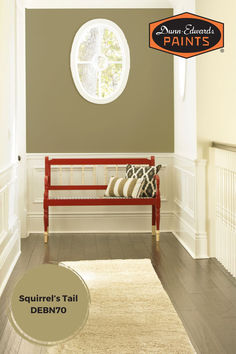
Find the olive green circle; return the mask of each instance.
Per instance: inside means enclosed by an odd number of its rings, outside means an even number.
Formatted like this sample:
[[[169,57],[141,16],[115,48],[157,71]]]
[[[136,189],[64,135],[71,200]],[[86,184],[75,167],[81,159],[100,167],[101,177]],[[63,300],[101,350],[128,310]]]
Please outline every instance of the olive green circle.
[[[12,295],[10,309],[10,319],[15,328],[22,337],[39,344],[52,345],[66,340],[70,338],[83,328],[87,320],[89,311],[90,297],[88,289],[83,279],[73,270],[62,265],[44,264],[28,271],[17,284]]]

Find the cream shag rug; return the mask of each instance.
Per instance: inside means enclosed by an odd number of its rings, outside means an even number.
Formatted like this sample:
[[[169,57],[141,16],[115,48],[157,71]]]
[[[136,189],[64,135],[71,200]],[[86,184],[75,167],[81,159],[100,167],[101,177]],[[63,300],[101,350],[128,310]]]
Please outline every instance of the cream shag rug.
[[[140,260],[109,260],[66,262],[64,264],[76,270],[86,282],[90,291],[91,303],[88,321],[83,330],[71,340],[48,349],[48,353],[53,354],[65,353],[102,354],[106,353],[115,354],[150,354],[154,353],[169,354],[175,353],[184,354],[195,353],[184,328],[171,302],[155,272],[149,259]]]

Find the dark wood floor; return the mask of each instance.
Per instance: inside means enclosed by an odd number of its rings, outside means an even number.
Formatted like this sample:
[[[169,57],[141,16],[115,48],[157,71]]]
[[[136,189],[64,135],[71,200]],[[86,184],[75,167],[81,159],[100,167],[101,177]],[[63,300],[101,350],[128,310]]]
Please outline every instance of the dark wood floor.
[[[22,339],[14,331],[10,325],[7,318],[8,303],[14,285],[27,270],[36,265],[49,262],[58,262],[63,260],[108,259],[150,258],[157,273],[175,308],[178,313],[197,352],[203,354],[236,354],[236,282],[215,259],[193,260],[171,233],[162,233],[159,244],[155,243],[150,234],[101,234],[87,234],[81,235],[70,234],[52,235],[46,247],[43,242],[43,236],[35,235],[22,240],[22,252],[3,294],[0,300],[0,354],[16,353],[25,354],[41,354],[45,352],[44,348],[30,343]]]

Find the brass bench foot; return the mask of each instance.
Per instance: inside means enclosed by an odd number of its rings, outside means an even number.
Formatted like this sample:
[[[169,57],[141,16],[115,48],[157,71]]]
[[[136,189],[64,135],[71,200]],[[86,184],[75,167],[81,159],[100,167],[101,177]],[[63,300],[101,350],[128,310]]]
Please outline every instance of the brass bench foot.
[[[47,244],[48,242],[48,232],[44,232],[44,243]]]
[[[156,232],[156,242],[158,242],[160,238],[160,232],[158,229]]]

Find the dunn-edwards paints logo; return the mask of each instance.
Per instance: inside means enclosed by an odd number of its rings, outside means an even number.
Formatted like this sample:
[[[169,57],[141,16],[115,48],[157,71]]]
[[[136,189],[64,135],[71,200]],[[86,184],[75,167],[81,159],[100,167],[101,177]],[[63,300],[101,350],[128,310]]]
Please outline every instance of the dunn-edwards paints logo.
[[[220,22],[186,12],[181,14],[157,21],[149,24],[149,47],[155,49],[186,58],[188,58],[221,48],[224,46],[224,24]]]

